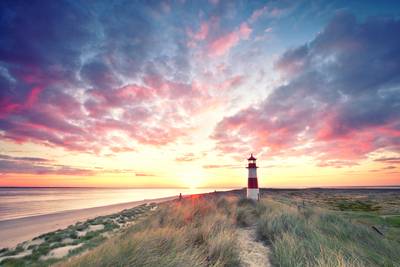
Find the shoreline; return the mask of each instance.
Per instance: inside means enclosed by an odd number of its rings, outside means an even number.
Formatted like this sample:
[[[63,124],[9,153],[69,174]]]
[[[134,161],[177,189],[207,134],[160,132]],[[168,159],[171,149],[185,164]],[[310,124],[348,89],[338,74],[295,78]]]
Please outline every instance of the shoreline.
[[[12,248],[22,242],[30,240],[42,234],[65,228],[80,221],[84,221],[101,216],[110,215],[121,211],[125,209],[131,208],[148,203],[159,203],[169,201],[177,198],[177,196],[166,197],[153,199],[146,199],[142,200],[96,207],[79,209],[46,214],[6,220],[0,222],[0,236],[2,237],[0,240],[0,248]]]

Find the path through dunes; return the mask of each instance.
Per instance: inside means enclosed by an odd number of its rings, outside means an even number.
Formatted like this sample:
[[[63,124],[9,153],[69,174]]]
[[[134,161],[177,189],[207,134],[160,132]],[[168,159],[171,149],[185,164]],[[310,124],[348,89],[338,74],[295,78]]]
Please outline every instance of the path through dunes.
[[[255,227],[247,227],[245,228],[239,228],[237,229],[239,245],[240,255],[240,259],[244,267],[268,267],[272,266],[269,260],[269,254],[270,252],[268,247],[264,246],[262,242],[258,242],[256,239]]]

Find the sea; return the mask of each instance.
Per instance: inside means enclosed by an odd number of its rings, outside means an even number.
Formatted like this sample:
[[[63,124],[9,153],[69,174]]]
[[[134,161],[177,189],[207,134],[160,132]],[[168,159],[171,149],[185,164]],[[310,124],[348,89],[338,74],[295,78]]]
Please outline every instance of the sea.
[[[210,188],[188,189],[182,188],[152,189],[102,188],[34,188],[30,187],[18,188],[4,187],[0,189],[0,221],[59,212],[64,211],[103,206],[121,203],[174,196],[182,195],[197,194],[210,192],[214,192],[215,189]],[[217,189],[217,191],[224,191],[230,189]]]

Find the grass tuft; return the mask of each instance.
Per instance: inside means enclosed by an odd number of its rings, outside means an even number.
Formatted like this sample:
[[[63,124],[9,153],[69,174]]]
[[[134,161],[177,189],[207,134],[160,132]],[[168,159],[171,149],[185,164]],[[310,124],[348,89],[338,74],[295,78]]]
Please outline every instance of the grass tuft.
[[[337,212],[329,211],[317,208],[297,209],[294,206],[269,200],[264,200],[261,204],[266,206],[266,212],[260,216],[257,226],[257,233],[258,237],[270,245],[272,249],[272,262],[278,266],[381,266],[395,266],[394,262],[400,264],[400,259],[397,242],[383,238],[371,230],[368,226],[358,223],[353,222]]]
[[[168,266],[213,266],[239,266],[239,260],[234,221],[229,214],[233,213],[229,208],[233,206],[229,200],[215,199],[206,199],[200,198],[172,202],[161,205],[156,212],[126,229],[122,235],[114,237],[106,241],[101,245],[84,255],[72,258],[70,261],[60,264],[60,266]]]

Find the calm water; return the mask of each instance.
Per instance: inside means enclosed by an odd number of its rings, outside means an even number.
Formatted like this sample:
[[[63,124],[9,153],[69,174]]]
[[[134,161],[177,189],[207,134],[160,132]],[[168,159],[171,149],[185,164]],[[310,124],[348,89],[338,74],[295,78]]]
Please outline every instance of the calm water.
[[[182,193],[183,195],[210,192],[214,191],[214,189],[111,189],[89,188],[0,188],[0,221],[3,220],[39,215],[62,211],[103,206],[113,204],[172,196]],[[220,188],[218,191],[222,191]]]

